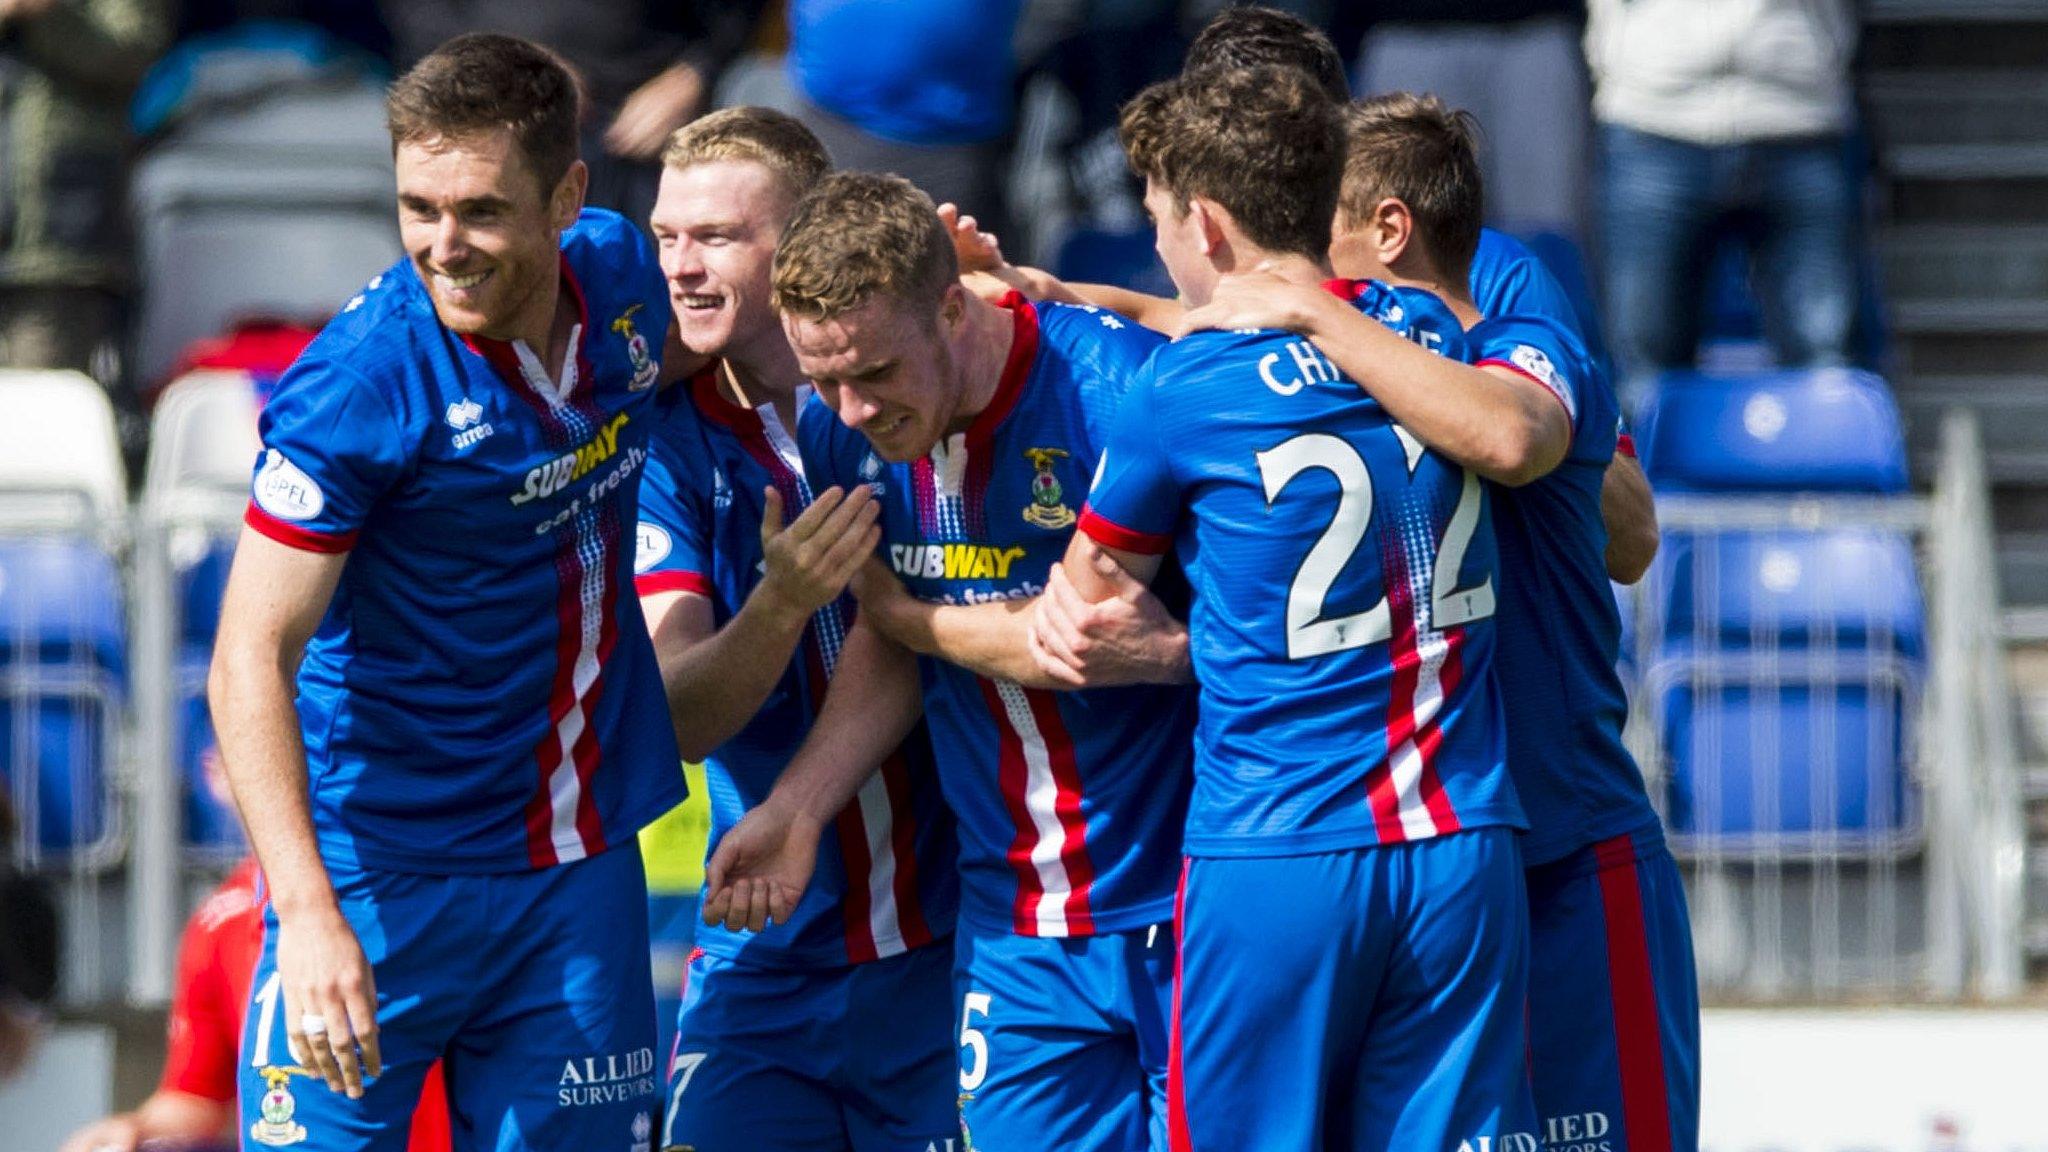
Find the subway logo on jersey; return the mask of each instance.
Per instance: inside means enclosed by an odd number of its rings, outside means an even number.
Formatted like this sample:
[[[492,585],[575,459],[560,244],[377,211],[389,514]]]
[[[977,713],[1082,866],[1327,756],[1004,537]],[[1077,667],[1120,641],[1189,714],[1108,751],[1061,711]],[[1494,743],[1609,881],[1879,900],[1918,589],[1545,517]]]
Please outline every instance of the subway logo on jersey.
[[[892,566],[898,575],[931,579],[1007,579],[1011,565],[1027,551],[1021,546],[999,548],[983,545],[960,544],[900,545],[890,546]]]
[[[628,414],[620,413],[575,449],[528,471],[521,491],[514,493],[510,498],[512,505],[522,505],[535,499],[550,497],[616,455],[620,430],[629,422]]]

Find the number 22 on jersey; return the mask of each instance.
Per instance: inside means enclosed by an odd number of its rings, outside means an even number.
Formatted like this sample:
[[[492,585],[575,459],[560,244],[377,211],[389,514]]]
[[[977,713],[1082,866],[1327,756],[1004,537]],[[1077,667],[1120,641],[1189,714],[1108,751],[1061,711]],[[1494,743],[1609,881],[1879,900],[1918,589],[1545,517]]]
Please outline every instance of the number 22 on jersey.
[[[1300,660],[1389,641],[1392,635],[1389,602],[1385,594],[1364,611],[1332,617],[1322,615],[1329,593],[1366,536],[1375,511],[1375,491],[1369,467],[1357,447],[1340,435],[1306,432],[1256,454],[1268,509],[1297,477],[1313,468],[1329,472],[1339,482],[1339,500],[1332,520],[1303,559],[1290,584],[1286,609],[1288,659]],[[1492,576],[1471,588],[1458,588],[1459,572],[1481,520],[1482,493],[1477,475],[1461,468],[1462,486],[1456,508],[1437,542],[1430,579],[1430,627],[1439,630],[1491,617],[1496,609]],[[1384,431],[1399,440],[1411,482],[1424,453],[1421,443],[1395,424]]]

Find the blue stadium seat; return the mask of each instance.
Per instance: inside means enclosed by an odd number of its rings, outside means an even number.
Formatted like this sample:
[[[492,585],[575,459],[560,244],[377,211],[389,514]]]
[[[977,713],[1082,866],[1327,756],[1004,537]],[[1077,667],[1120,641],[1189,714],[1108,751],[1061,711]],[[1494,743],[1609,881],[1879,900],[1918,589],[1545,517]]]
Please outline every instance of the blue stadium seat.
[[[1668,758],[1667,821],[1674,836],[1718,841],[1725,850],[1827,846],[1838,852],[1882,851],[1919,825],[1914,796],[1903,768],[1911,709],[1917,698],[1900,663],[1857,656],[1811,659],[1750,656],[1721,660],[1682,658],[1653,665],[1645,681],[1660,719],[1658,735]]]
[[[1672,533],[1665,537],[1651,584],[1660,596],[1656,638],[1666,651],[1775,648],[1894,652],[1917,661],[1925,652],[1925,613],[1910,541],[1900,534],[1870,529],[1841,529],[1821,532],[1732,533],[1703,535]]]
[[[124,598],[118,573],[109,555],[83,541],[39,538],[0,540],[0,779],[8,786],[41,854],[61,857],[100,847],[113,832],[113,758],[125,666],[126,632]]]
[[[1688,372],[1668,373],[1658,379],[1635,425],[1643,466],[1661,492],[1822,492],[1890,495],[1908,490],[1905,443],[1898,411],[1885,382],[1870,373],[1845,368],[1720,376]]]
[[[1083,228],[1071,232],[1060,244],[1051,271],[1067,282],[1108,284],[1169,298],[1177,297],[1178,293],[1154,249],[1154,236],[1150,227],[1127,231],[1111,231]]]

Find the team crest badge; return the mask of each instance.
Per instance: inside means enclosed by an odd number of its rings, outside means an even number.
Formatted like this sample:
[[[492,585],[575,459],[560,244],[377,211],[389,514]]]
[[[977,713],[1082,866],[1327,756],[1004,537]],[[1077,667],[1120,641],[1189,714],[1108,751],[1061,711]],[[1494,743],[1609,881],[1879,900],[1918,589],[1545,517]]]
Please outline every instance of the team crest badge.
[[[1024,454],[1036,471],[1031,483],[1031,502],[1021,513],[1026,521],[1041,528],[1056,530],[1072,526],[1076,521],[1076,514],[1064,504],[1064,491],[1053,471],[1055,461],[1069,456],[1066,451],[1055,448],[1028,448]]]
[[[300,1069],[287,1067],[267,1066],[260,1070],[268,1086],[260,1101],[260,1119],[250,1127],[250,1138],[257,1144],[280,1147],[303,1143],[307,1138],[307,1129],[295,1122],[296,1101],[289,1088],[290,1077]]]
[[[633,1152],[648,1152],[651,1146],[652,1122],[648,1113],[643,1111],[636,1114],[631,1124],[630,1130],[633,1140]]]
[[[962,1136],[961,1152],[974,1152],[974,1145],[970,1129],[965,1114],[965,1107],[974,1097],[973,1093],[962,1092],[957,1096],[957,1105],[960,1115],[960,1124]]]
[[[655,384],[659,371],[659,366],[651,356],[648,342],[634,327],[632,316],[641,309],[642,305],[634,304],[610,324],[611,330],[623,336],[627,343],[627,351],[633,374],[629,388],[633,391],[643,391]]]

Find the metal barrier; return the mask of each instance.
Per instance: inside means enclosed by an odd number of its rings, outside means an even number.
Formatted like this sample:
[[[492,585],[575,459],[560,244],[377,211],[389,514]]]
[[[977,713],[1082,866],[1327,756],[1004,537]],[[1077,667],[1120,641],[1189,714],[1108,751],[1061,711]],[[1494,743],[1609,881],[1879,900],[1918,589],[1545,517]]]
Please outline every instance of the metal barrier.
[[[1658,502],[1666,550],[1632,606],[1633,638],[1623,664],[1635,670],[1629,737],[1688,878],[1702,986],[1710,996],[1735,1000],[2011,996],[2020,984],[2023,842],[2009,696],[1999,655],[1997,598],[1983,463],[1973,416],[1956,414],[1945,425],[1940,475],[1931,497],[1664,497]]]

